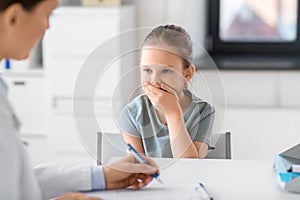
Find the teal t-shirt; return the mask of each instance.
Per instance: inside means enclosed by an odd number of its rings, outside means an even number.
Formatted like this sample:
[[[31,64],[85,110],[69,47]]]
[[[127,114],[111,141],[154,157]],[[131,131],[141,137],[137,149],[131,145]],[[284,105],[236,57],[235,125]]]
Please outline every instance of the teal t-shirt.
[[[125,106],[121,112],[118,125],[121,130],[142,139],[144,150],[147,156],[154,157],[164,157],[171,158],[173,157],[170,144],[169,133],[168,127],[162,123],[160,121],[154,107],[148,97],[144,94],[137,97],[126,106]],[[210,149],[214,148],[211,130],[213,123],[215,110],[211,105],[194,95],[189,91],[184,92],[192,98],[190,106],[184,115],[185,124],[192,141],[198,141],[206,143]]]

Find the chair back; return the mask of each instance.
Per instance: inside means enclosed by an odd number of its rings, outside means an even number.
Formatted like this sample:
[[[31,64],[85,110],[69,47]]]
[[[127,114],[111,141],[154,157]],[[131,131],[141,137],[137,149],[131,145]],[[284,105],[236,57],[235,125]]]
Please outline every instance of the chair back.
[[[122,157],[126,155],[126,145],[124,141],[123,137],[121,133],[114,133],[98,132],[97,135],[97,163],[98,165],[103,164],[107,164],[109,160],[113,157]],[[206,159],[231,159],[231,135],[230,131],[225,133],[220,134],[214,149],[209,152],[206,157]]]
[[[126,146],[123,137],[121,133],[114,133],[98,132],[97,135],[97,163],[98,165],[103,164],[107,164],[109,160],[113,157],[122,157],[126,155]]]
[[[231,159],[231,133],[229,132],[225,132],[227,133],[222,133],[220,134],[215,146],[215,149],[211,150],[207,155],[206,158],[209,159]]]

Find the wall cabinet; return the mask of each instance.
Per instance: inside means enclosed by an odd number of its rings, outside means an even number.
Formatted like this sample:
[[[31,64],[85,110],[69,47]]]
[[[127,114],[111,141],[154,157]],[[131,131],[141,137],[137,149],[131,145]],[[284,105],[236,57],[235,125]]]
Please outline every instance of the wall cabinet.
[[[8,91],[7,96],[21,123],[20,132],[21,139],[27,144],[27,148],[30,154],[31,160],[34,165],[50,161],[51,153],[47,138],[47,127],[48,117],[47,100],[45,86],[45,81],[43,73],[41,70],[31,70],[24,72],[13,72],[7,71],[2,73],[2,77],[7,85],[8,87]]]
[[[95,158],[89,154],[96,151],[96,138],[97,128],[88,126],[85,133],[78,133],[74,117],[73,102],[74,89],[77,78],[85,62],[94,51],[105,42],[123,31],[134,27],[134,9],[130,6],[123,6],[121,7],[63,7],[56,10],[50,20],[50,27],[45,36],[43,42],[43,56],[48,96],[50,100],[50,123],[48,136],[55,160],[64,163],[76,163],[80,162],[89,163],[95,163]],[[78,97],[83,105],[91,102],[95,103],[95,111],[97,120],[102,131],[111,132],[119,132],[115,122],[113,111],[113,106],[120,106],[121,100],[114,101],[114,105],[112,105],[112,99],[115,94],[115,89],[122,75],[122,65],[121,61],[115,61],[107,70],[103,76],[101,81],[105,87],[98,88],[95,95],[95,101],[83,93]],[[109,50],[100,53],[90,61],[96,65],[108,56],[113,55],[122,48],[123,41],[117,40],[109,44]],[[95,116],[93,112],[83,109],[79,111],[79,115],[77,119],[86,124]]]

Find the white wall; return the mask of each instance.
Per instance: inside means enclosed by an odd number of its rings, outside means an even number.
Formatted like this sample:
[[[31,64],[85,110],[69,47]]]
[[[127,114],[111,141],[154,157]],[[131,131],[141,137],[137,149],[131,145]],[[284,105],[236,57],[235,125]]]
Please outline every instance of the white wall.
[[[200,44],[203,45],[205,44],[205,36],[206,28],[205,30],[206,16],[206,0],[187,0],[189,1],[181,0],[128,0],[127,3],[132,3],[136,5],[137,15],[136,23],[138,28],[147,27],[153,27],[162,24],[170,23],[174,23],[182,26],[186,28],[191,35],[193,39]]]
[[[300,142],[300,89],[298,88],[300,84],[300,72],[296,71],[223,71],[222,74],[226,95],[227,104],[226,111],[226,115],[224,125],[224,130],[230,130],[232,133],[232,148],[233,158],[243,159],[247,158],[256,159],[272,159],[273,155],[292,145],[296,144]]]
[[[272,160],[275,154],[281,152],[288,147],[292,146],[300,142],[300,108],[289,108],[267,107],[227,107],[226,119],[223,129],[232,131],[232,154],[234,159],[263,159]]]

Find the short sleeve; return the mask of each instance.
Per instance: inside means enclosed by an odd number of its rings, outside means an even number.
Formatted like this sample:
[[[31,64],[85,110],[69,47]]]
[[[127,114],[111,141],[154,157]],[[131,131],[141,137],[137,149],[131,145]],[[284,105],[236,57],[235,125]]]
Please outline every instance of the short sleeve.
[[[118,119],[118,126],[121,131],[125,132],[138,137],[141,137],[137,127],[137,123],[134,116],[135,114],[135,113],[131,108],[130,106],[127,106],[123,108]]]
[[[194,141],[199,141],[203,142],[207,144],[209,149],[214,149],[215,144],[213,142],[213,136],[212,129],[214,121],[215,113],[215,109],[209,104],[207,102],[204,108],[201,112],[200,117],[198,124],[198,127],[197,124],[194,128],[194,132],[196,132],[196,134],[193,140]]]

